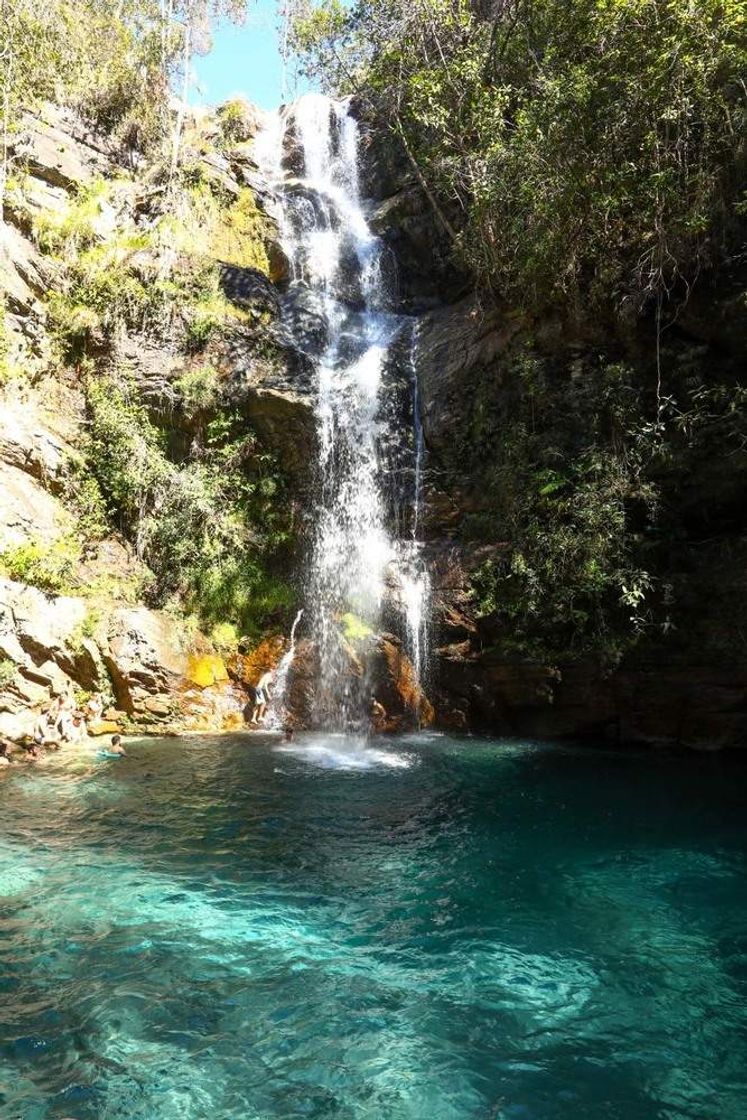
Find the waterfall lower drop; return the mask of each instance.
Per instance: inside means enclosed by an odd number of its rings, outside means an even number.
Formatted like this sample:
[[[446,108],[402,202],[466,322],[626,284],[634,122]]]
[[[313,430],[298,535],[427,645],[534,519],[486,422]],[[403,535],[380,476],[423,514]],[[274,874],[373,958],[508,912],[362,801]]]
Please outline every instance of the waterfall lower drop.
[[[297,613],[290,632],[289,647],[282,657],[275,672],[272,695],[268,708],[267,718],[265,722],[266,728],[272,730],[282,729],[286,725],[287,714],[286,695],[289,671],[295,655],[295,642],[297,629],[304,612],[301,608]]]
[[[393,342],[411,328],[410,361],[414,362],[416,335],[409,319],[393,312],[385,278],[385,250],[368,225],[360,196],[358,166],[358,125],[345,104],[311,93],[270,119],[255,143],[256,161],[275,194],[281,238],[290,263],[290,283],[284,298],[284,313],[297,345],[312,359],[317,377],[316,408],[318,455],[311,552],[306,583],[306,610],[319,660],[316,723],[339,731],[360,720],[368,703],[368,683],[363,669],[351,674],[351,648],[345,637],[361,637],[379,630],[386,579],[397,585],[406,617],[407,643],[417,674],[423,671],[427,581],[417,545],[422,448],[418,417],[415,422],[415,481],[410,538],[396,543],[390,534],[381,446],[397,438],[382,406],[384,372]]]
[[[430,578],[422,553],[422,543],[419,537],[422,505],[424,439],[421,420],[417,373],[417,324],[413,324],[410,335],[409,368],[412,390],[412,407],[414,431],[414,474],[410,539],[402,543],[401,581],[406,618],[408,646],[416,676],[420,684],[424,684],[427,665],[428,611],[430,600]]]

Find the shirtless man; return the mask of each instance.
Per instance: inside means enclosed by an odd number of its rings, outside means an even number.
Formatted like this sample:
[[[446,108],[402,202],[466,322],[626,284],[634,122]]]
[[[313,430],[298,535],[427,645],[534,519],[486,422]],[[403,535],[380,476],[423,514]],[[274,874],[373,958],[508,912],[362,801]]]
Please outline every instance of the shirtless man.
[[[273,677],[272,672],[268,670],[263,673],[259,680],[255,689],[255,702],[250,725],[258,726],[264,717],[268,700],[271,694],[270,688]]]

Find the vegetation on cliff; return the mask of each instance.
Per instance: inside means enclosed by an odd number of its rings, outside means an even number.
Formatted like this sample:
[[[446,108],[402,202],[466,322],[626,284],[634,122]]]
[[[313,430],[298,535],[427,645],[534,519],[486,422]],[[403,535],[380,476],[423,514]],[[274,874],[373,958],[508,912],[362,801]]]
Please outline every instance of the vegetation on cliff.
[[[85,430],[65,468],[60,494],[72,518],[61,538],[40,537],[6,549],[0,558],[4,573],[49,591],[83,593],[90,579],[85,560],[112,531],[127,539],[141,567],[137,595],[153,606],[164,606],[222,632],[254,634],[285,623],[294,596],[286,580],[293,549],[291,526],[294,508],[279,464],[247,419],[221,342],[224,330],[237,333],[245,360],[270,361],[266,289],[276,232],[244,180],[245,144],[257,126],[256,113],[244,102],[234,100],[216,113],[190,113],[171,103],[170,89],[188,68],[190,51],[202,49],[212,16],[242,14],[245,4],[203,0],[126,2],[115,9],[96,0],[23,0],[10,11],[0,73],[2,83],[4,216],[24,240],[11,243],[11,266],[18,244],[32,263],[37,302],[30,309],[11,297],[11,311],[0,316],[0,371],[7,392],[19,398],[42,391],[45,377],[73,387],[83,401]],[[253,278],[261,298],[227,299],[221,279],[226,268]],[[68,160],[58,170],[59,151]]]
[[[499,302],[509,322],[520,323],[513,342],[487,367],[465,372],[456,431],[430,459],[434,478],[466,512],[460,536],[496,545],[473,579],[472,594],[485,642],[502,651],[553,659],[595,652],[613,664],[643,639],[709,659],[743,653],[740,625],[729,627],[745,522],[738,512],[747,479],[747,419],[738,358],[744,350],[744,241],[747,99],[743,78],[747,61],[745,6],[738,0],[501,0],[488,4],[362,0],[351,5],[325,0],[296,7],[294,41],[308,71],[338,92],[353,94],[388,143],[376,141],[381,165],[408,168],[395,185],[420,192],[433,224],[432,245],[446,241],[460,273],[470,275],[487,309]]]
[[[744,5],[738,0],[589,0],[569,5],[561,0],[499,0],[488,5],[437,1],[418,6],[396,0],[364,0],[351,6],[328,0],[301,10],[295,23],[296,41],[312,73],[337,90],[360,94],[376,120],[392,129],[423,183],[457,254],[481,282],[522,307],[542,307],[550,300],[632,301],[637,305],[691,284],[702,269],[729,254],[737,226],[735,208],[744,207],[746,30]]]

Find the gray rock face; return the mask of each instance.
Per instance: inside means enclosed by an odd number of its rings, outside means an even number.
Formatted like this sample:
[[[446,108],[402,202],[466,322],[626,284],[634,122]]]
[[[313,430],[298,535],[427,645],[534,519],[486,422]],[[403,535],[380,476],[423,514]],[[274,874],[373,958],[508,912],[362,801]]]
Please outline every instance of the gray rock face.
[[[23,401],[0,394],[0,404],[3,414],[3,421],[0,430],[0,462],[23,472],[40,481],[50,490],[58,490],[73,451],[59,436],[43,423],[37,410],[28,399]]]
[[[0,394],[0,410],[3,418],[0,427],[0,550],[35,540],[50,543],[71,529],[72,517],[56,495],[60,489],[73,451],[66,439],[52,429],[40,406],[36,395],[28,391],[22,398],[11,390]]]
[[[86,605],[84,600],[65,596],[49,597],[39,590],[8,580],[0,580],[0,658],[16,667],[16,676],[0,690],[0,712],[22,713],[31,707],[44,704],[53,695],[65,691],[71,680],[76,679],[76,664],[80,656],[75,639],[86,615]],[[33,711],[27,711],[27,722],[33,722]]]
[[[91,182],[98,177],[105,177],[111,173],[113,149],[104,145],[100,137],[95,138],[87,132],[81,122],[70,112],[48,105],[38,117],[29,116],[26,121],[26,128],[16,153],[25,160],[31,174],[51,185],[67,188]]]
[[[470,296],[451,306],[444,307],[425,315],[419,320],[417,354],[417,366],[423,428],[428,449],[436,452],[451,443],[464,415],[464,398],[471,388],[471,378],[490,365],[507,346],[521,324],[519,320],[507,318],[497,307],[483,307],[477,297]]]
[[[71,528],[72,520],[69,514],[55,497],[43,488],[28,473],[0,462],[0,551],[26,543],[32,539],[51,543]]]
[[[31,313],[42,314],[39,298],[53,282],[55,270],[40,254],[29,239],[23,236],[20,231],[8,224],[0,225],[0,279],[9,312],[26,316]]]
[[[313,460],[316,437],[316,428],[313,410],[313,388],[312,368],[305,356],[291,347],[284,332],[277,326],[268,332],[265,354],[259,353],[253,336],[239,328],[225,332],[216,355],[216,363],[226,373],[229,399],[245,414],[262,438],[276,453],[280,464],[302,491],[309,484],[309,463]]]

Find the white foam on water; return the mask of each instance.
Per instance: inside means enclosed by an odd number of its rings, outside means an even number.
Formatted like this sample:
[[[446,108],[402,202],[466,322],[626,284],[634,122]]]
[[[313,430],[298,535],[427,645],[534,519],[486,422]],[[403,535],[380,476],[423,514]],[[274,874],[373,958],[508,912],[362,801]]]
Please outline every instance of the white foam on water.
[[[412,756],[388,749],[372,746],[370,740],[363,737],[354,737],[347,735],[330,733],[323,735],[306,737],[302,740],[281,744],[274,748],[276,752],[287,754],[321,768],[341,770],[370,770],[379,768],[396,769],[409,769],[415,761]]]

